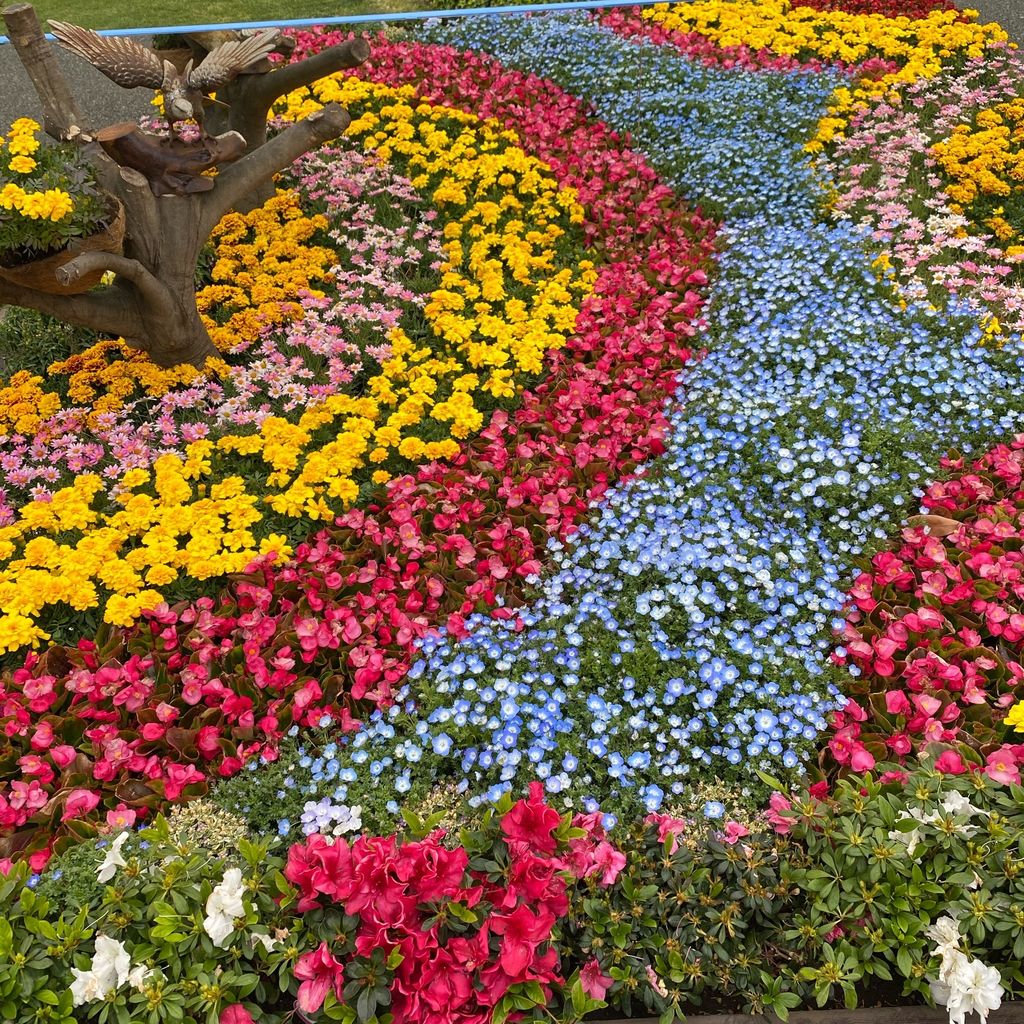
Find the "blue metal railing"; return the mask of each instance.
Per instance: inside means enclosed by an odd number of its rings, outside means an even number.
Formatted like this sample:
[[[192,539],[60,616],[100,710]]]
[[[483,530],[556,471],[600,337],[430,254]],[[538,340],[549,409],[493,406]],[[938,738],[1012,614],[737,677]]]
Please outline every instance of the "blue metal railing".
[[[98,30],[100,35],[136,36],[145,35],[166,35],[193,32],[233,29],[292,28],[306,28],[318,25],[330,26],[352,24],[392,22],[490,15],[536,13],[653,5],[666,0],[585,0],[585,2],[562,2],[446,10],[426,10],[285,20],[241,22],[224,24],[152,26],[135,28]],[[0,36],[0,44],[8,42],[7,36]],[[48,33],[46,38],[53,39],[52,35]]]

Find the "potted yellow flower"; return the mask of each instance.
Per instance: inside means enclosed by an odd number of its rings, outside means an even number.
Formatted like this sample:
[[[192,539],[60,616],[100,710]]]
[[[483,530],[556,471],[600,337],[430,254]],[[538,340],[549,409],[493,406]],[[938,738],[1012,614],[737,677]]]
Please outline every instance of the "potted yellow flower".
[[[84,291],[98,283],[101,275],[83,277],[70,288],[58,284],[55,271],[83,250],[120,252],[124,233],[124,212],[120,204],[100,191],[91,169],[74,145],[43,145],[39,139],[40,125],[27,117],[16,120],[5,136],[0,134],[0,277],[39,291],[52,292]]]

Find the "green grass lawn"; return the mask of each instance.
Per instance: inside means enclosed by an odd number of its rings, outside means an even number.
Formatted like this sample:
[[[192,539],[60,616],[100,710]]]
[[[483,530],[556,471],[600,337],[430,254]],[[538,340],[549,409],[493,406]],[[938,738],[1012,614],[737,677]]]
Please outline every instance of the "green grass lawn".
[[[269,21],[373,13],[390,13],[414,9],[442,8],[442,3],[411,0],[189,0],[176,4],[157,4],[132,0],[35,0],[35,6],[41,20],[54,18],[93,28],[139,27],[178,24],[207,24],[252,21]],[[7,0],[0,0],[0,6],[4,6]]]

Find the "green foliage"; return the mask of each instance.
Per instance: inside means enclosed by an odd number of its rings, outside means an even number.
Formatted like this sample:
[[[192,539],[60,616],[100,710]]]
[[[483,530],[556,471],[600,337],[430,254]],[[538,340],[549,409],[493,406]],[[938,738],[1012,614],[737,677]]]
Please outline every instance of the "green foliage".
[[[1004,987],[1020,992],[1024,986],[1024,835],[1024,788],[995,783],[980,772],[951,777],[925,767],[912,773],[905,785],[880,782],[870,775],[840,781],[826,812],[805,802],[793,834],[806,851],[806,864],[788,877],[812,897],[807,907],[807,925],[816,931],[839,929],[866,976],[902,979],[904,995],[926,992],[932,945],[925,932],[943,914],[957,917],[970,954],[1001,971]],[[799,944],[800,935],[787,933],[787,938]]]
[[[7,307],[0,316],[0,378],[8,378],[18,371],[23,370],[45,378],[50,365],[88,347],[96,341],[94,332],[67,324],[32,310],[19,307]],[[55,378],[47,383],[58,391],[63,379]]]
[[[621,846],[629,859],[617,884],[605,889],[593,876],[577,888],[560,944],[568,964],[579,968],[595,957],[613,982],[607,1002],[624,1013],[649,1013],[680,1020],[686,1006],[726,1006],[754,1014],[771,1010],[784,1020],[794,1007],[856,1006],[868,992],[886,991],[890,1000],[911,997],[929,999],[928,980],[939,968],[926,930],[945,914],[959,917],[964,952],[999,970],[1007,995],[1024,995],[1024,788],[998,785],[980,774],[951,777],[923,767],[911,773],[905,785],[868,776],[841,781],[831,797],[823,801],[806,794],[794,806],[789,834],[762,831],[733,844],[687,832],[661,845],[653,826],[637,826]],[[968,801],[975,811],[953,814]]]
[[[126,1024],[130,1021],[173,1022],[177,1024],[215,1024],[225,1007],[241,1002],[258,1020],[276,1024],[286,1019],[294,1006],[294,962],[309,948],[303,922],[295,917],[293,891],[281,874],[283,860],[270,854],[269,845],[240,839],[230,857],[218,855],[175,834],[167,820],[158,817],[152,827],[129,835],[120,852],[124,862],[104,884],[97,880],[97,871],[110,850],[110,843],[81,845],[56,860],[56,869],[40,881],[37,890],[27,887],[27,866],[18,864],[0,886],[7,921],[0,925],[0,1018],[12,1024],[46,1021],[95,1020],[105,1024]],[[72,1007],[73,969],[89,972],[100,936],[121,942],[143,979],[122,981],[102,999],[90,999]],[[244,916],[234,919],[232,933],[221,949],[204,928],[208,898],[230,867],[240,868],[244,882]]]
[[[0,920],[0,1019],[9,1022],[70,1022],[72,1018],[72,999],[66,971],[60,971],[60,960],[89,936],[82,914],[72,920],[58,920],[55,924],[49,917],[49,903],[24,885],[29,877],[27,865],[19,864],[4,878],[0,879],[0,905],[5,909]]]

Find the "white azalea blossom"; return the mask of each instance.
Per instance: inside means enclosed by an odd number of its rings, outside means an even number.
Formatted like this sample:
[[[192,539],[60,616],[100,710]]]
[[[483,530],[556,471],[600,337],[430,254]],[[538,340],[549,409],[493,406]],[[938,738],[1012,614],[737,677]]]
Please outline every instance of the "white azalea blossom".
[[[981,1024],[986,1024],[989,1013],[1000,1006],[1003,993],[999,971],[967,956],[960,947],[961,937],[956,917],[942,916],[927,929],[926,934],[936,945],[932,953],[942,958],[938,978],[929,980],[931,994],[936,1003],[945,1007],[948,1011],[950,1024],[965,1024],[966,1015],[978,1013]]]
[[[251,940],[254,947],[258,943],[262,944],[267,952],[271,952],[280,945],[281,940],[264,933],[251,933]]]
[[[91,970],[85,971],[73,967],[72,972],[74,979],[70,989],[73,1001],[73,1006],[79,1006],[92,1001],[104,998],[106,993],[101,984],[99,979]]]
[[[969,799],[959,792],[954,791],[947,794],[940,805],[946,813],[953,816],[960,816],[971,817],[976,815],[981,816],[986,816],[988,812],[972,804]]]
[[[953,951],[959,951],[961,938],[958,921],[955,916],[945,915],[930,925],[926,931],[927,937],[936,943],[935,954],[946,958],[947,954]]]
[[[97,879],[101,884],[109,881],[115,876],[117,868],[127,866],[120,850],[131,834],[127,830],[121,832],[111,843],[104,859],[97,869]]]
[[[231,868],[225,872],[223,880],[214,888],[207,900],[206,907],[206,916],[203,922],[204,929],[217,947],[225,947],[235,929],[235,920],[245,915],[243,897],[245,889],[241,869]]]
[[[128,984],[134,989],[141,990],[153,972],[143,964],[138,964],[129,973],[127,979]]]
[[[965,1024],[965,1018],[972,1013],[977,1013],[982,1024],[986,1024],[989,1013],[999,1008],[1003,993],[999,971],[976,959],[972,959],[958,949],[945,956],[938,980],[929,980],[931,991],[937,1004],[944,1005],[948,1011],[950,1024]]]
[[[917,846],[923,839],[922,828],[918,827],[908,832],[902,832],[898,830],[893,830],[888,833],[888,838],[904,843],[907,847],[907,854],[913,856]],[[939,820],[940,816],[937,811],[925,813],[921,808],[913,807],[909,811],[901,813],[897,821],[916,820],[922,824],[932,824]]]
[[[130,957],[122,943],[107,936],[99,935],[96,939],[94,956],[88,972],[73,967],[74,982],[71,987],[73,1005],[77,1006],[95,1000],[105,998],[108,993],[121,986],[128,980],[130,971]]]

